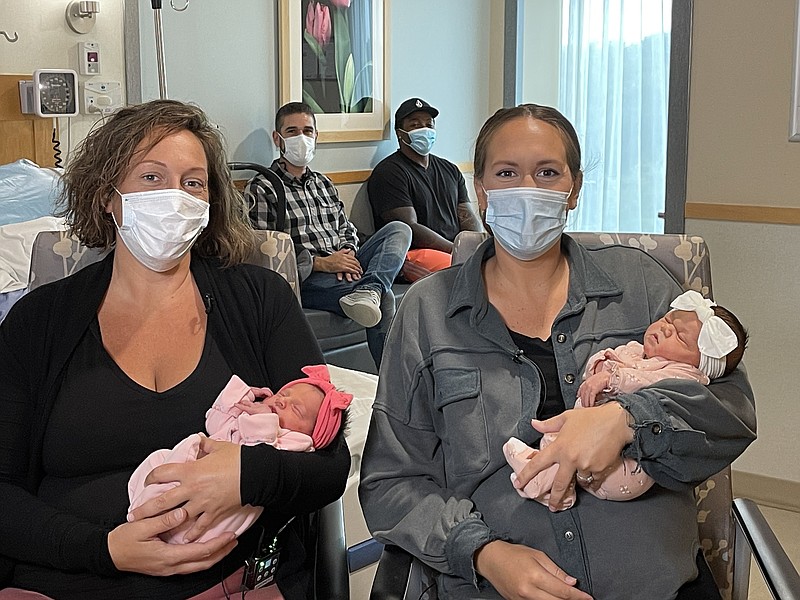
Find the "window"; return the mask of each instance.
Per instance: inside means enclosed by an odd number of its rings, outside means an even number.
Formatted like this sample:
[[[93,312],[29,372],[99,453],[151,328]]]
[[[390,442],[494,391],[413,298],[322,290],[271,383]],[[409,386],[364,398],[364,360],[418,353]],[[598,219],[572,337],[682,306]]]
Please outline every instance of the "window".
[[[658,216],[665,211],[672,5],[672,0],[529,0],[524,3],[523,18],[519,20],[522,43],[521,101],[555,105],[575,126],[583,148],[584,182],[577,210],[570,214],[568,229],[590,231],[664,232],[664,221]]]

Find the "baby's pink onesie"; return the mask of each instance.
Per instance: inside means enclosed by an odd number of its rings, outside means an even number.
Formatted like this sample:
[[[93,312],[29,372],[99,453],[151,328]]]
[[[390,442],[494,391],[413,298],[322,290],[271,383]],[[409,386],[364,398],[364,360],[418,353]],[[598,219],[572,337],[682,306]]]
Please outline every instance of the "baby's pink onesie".
[[[278,415],[273,413],[247,414],[234,405],[247,397],[252,401],[271,396],[272,392],[267,388],[251,388],[234,374],[206,414],[206,429],[212,439],[247,445],[266,443],[282,450],[299,451],[314,451],[311,437],[302,433],[280,428]],[[144,486],[145,477],[156,467],[166,463],[180,463],[198,460],[202,433],[189,436],[180,442],[171,450],[163,449],[153,452],[139,465],[130,478],[128,486],[130,505],[129,512],[178,485],[174,482]],[[237,537],[251,526],[262,512],[264,508],[245,505],[238,511],[215,524],[196,540],[203,543],[225,532],[235,531]],[[194,519],[189,521],[161,536],[164,541],[179,544],[184,543],[184,536],[194,523]]]
[[[705,385],[709,383],[708,377],[697,368],[691,365],[658,357],[644,358],[644,349],[641,343],[633,341],[613,349],[602,350],[589,357],[583,379],[606,370],[610,375],[609,385],[598,405],[619,394],[633,392],[667,378],[693,379]],[[619,462],[608,469],[606,473],[593,473],[596,482],[588,485],[578,480],[578,484],[600,499],[619,500],[629,500],[640,496],[655,483],[631,458],[621,458]],[[522,489],[518,490],[521,496],[534,499],[546,505],[549,501],[550,493],[559,465],[555,464],[539,473]],[[536,451],[513,436],[502,448],[507,461],[514,471],[511,476],[512,482],[528,461],[525,457]],[[542,450],[556,439],[558,433],[548,433],[543,436],[539,446]],[[576,497],[573,491],[565,498],[562,508],[567,509],[574,505]],[[575,404],[575,409],[584,408],[579,398]]]

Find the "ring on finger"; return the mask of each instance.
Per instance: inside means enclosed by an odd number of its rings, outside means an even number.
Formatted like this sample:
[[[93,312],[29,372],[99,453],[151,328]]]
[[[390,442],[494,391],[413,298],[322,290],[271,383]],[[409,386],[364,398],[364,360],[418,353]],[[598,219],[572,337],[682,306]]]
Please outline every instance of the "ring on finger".
[[[591,473],[585,476],[580,474],[579,472],[576,472],[576,477],[579,482],[587,485],[591,484],[594,480],[593,474]]]

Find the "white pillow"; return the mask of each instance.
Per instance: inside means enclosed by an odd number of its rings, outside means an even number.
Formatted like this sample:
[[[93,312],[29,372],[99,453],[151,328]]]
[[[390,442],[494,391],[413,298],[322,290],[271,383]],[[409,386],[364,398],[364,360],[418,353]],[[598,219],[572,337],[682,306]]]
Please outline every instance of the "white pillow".
[[[32,246],[37,234],[41,231],[62,230],[66,228],[63,218],[49,216],[39,218],[29,221],[0,226],[0,293],[26,288],[28,283]]]

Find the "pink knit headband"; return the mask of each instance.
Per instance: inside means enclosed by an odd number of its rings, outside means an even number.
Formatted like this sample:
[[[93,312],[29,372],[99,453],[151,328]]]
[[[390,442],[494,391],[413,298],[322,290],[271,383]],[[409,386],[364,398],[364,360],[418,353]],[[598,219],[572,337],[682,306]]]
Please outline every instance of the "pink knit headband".
[[[302,372],[308,377],[288,382],[282,389],[301,383],[310,384],[322,390],[325,395],[318,414],[314,429],[311,436],[314,448],[319,449],[324,447],[330,443],[336,435],[341,425],[342,413],[350,404],[353,398],[352,394],[341,392],[331,383],[329,372],[326,365],[313,365],[302,368]]]

